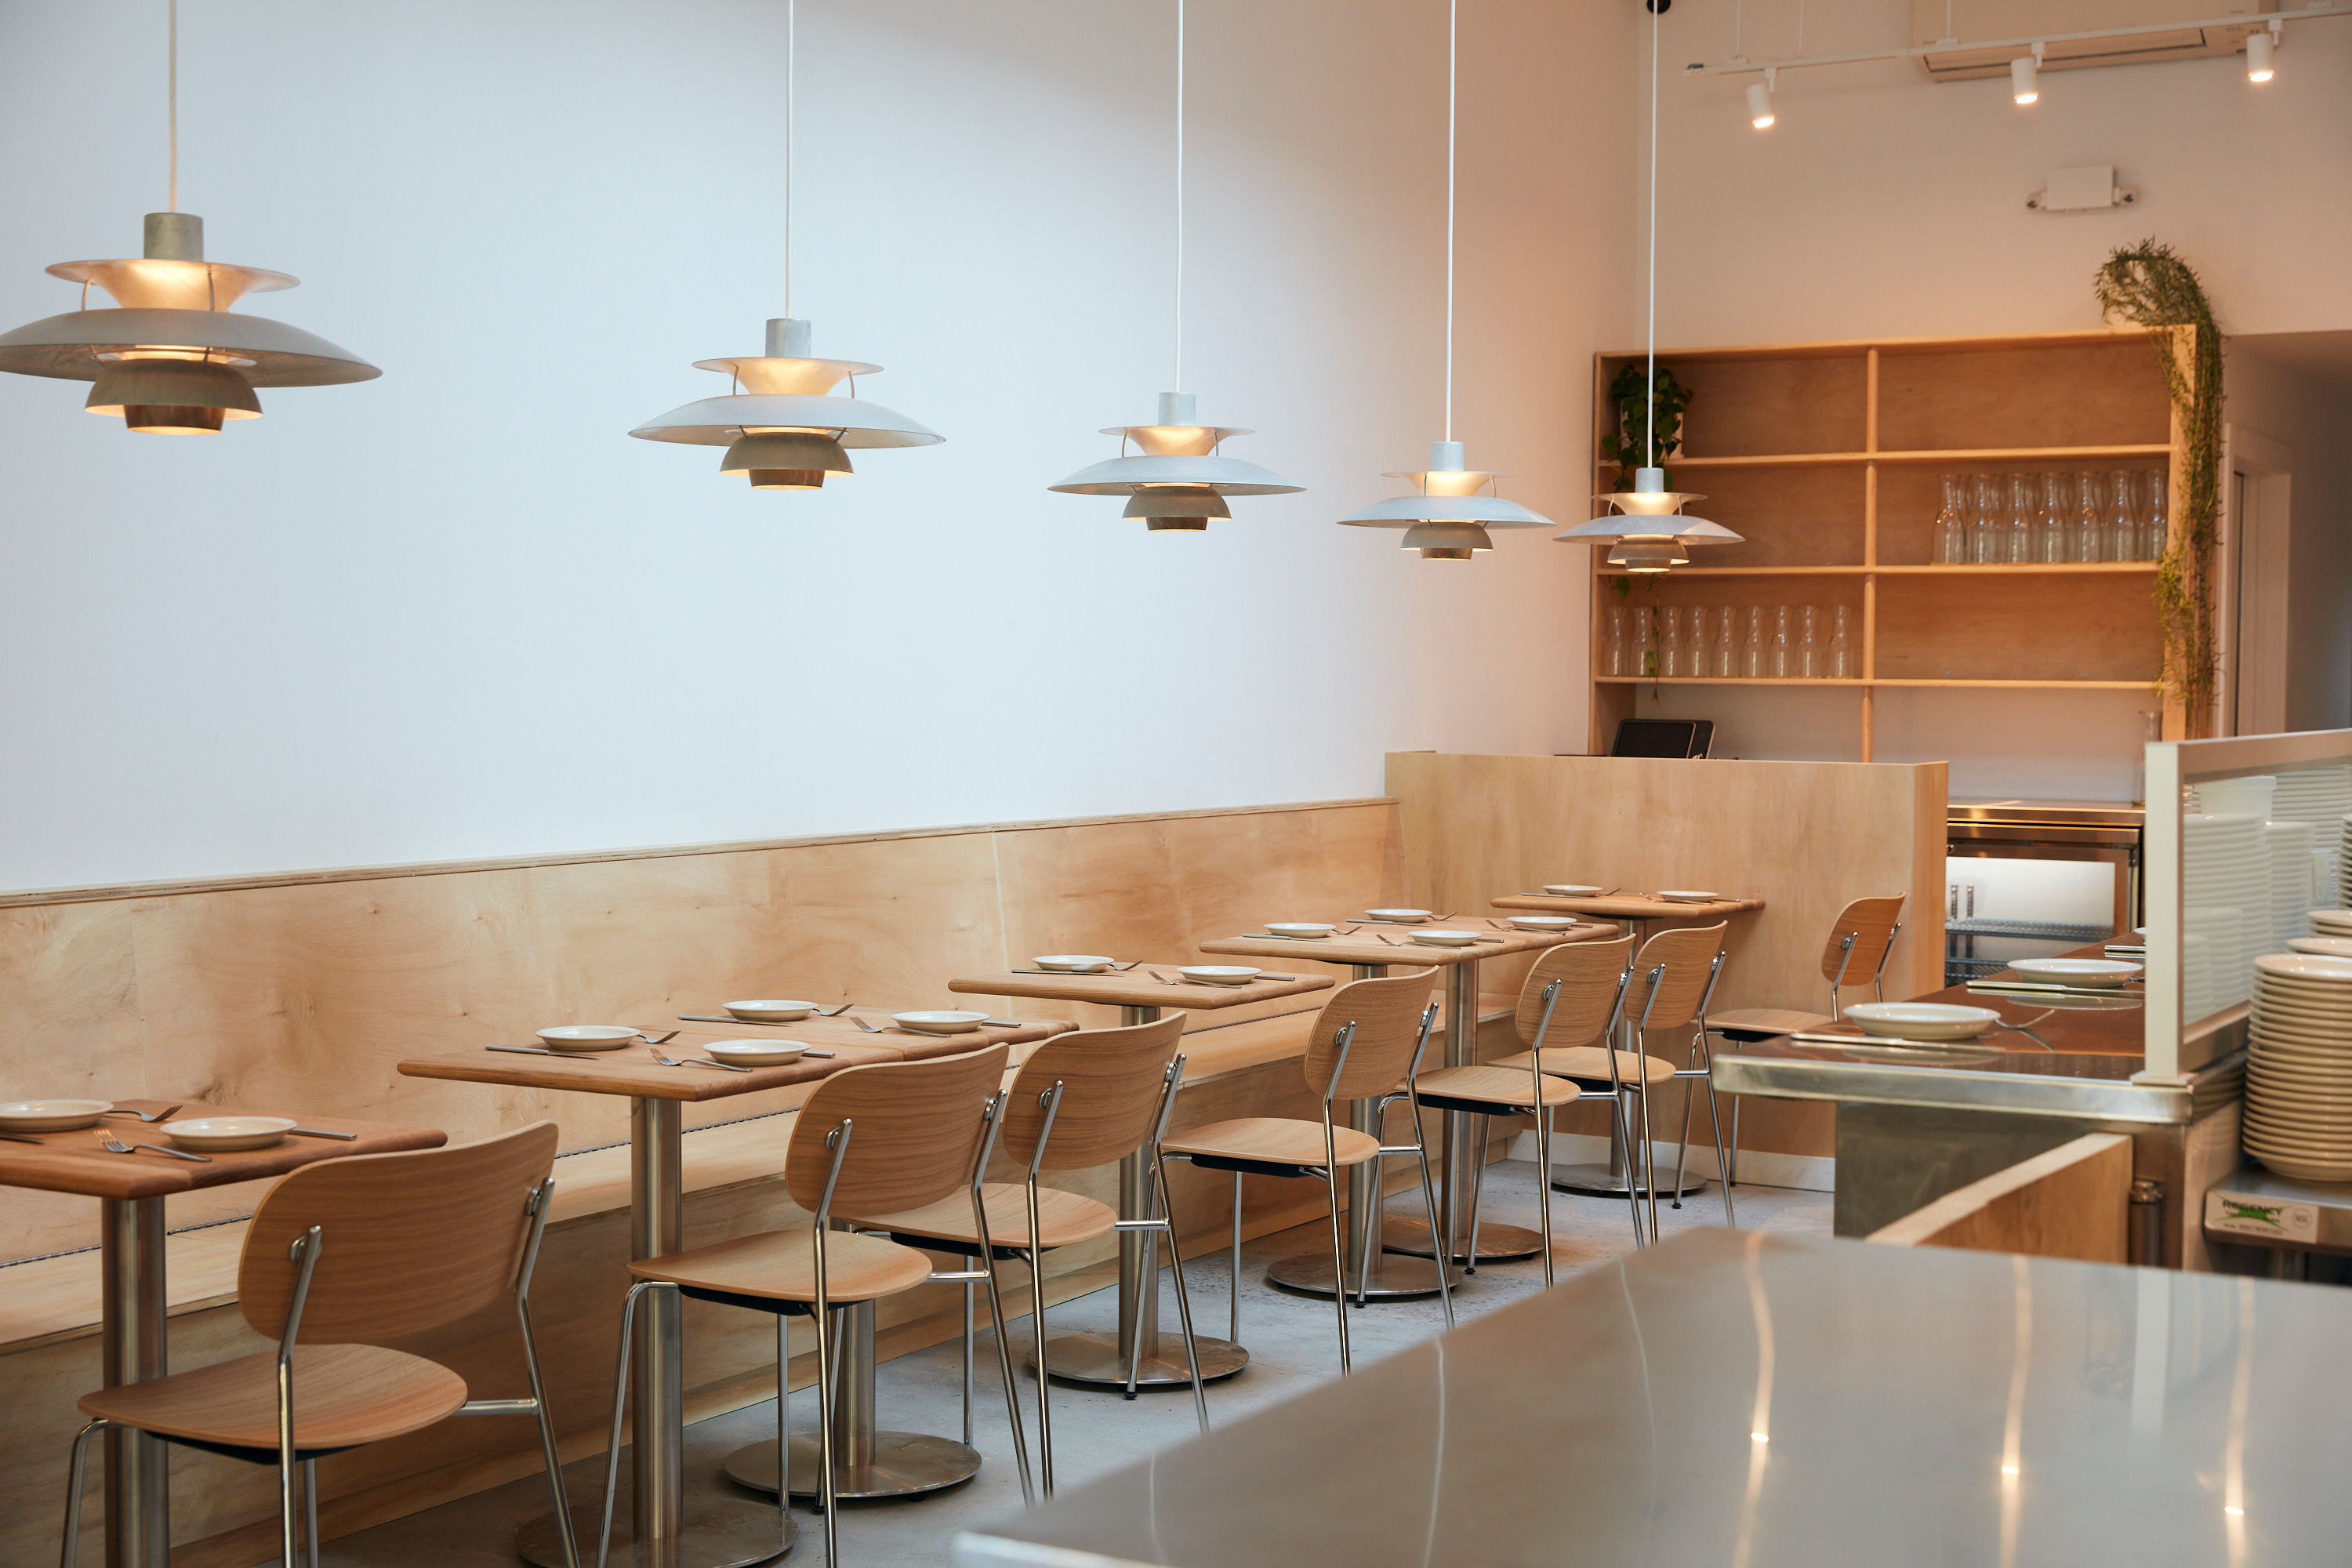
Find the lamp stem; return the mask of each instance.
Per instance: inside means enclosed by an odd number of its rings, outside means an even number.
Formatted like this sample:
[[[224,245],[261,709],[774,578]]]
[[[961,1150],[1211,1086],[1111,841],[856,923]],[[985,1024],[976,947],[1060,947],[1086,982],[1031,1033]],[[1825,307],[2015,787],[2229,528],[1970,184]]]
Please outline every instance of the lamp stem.
[[[1648,205],[1647,312],[1647,377],[1645,386],[1645,467],[1657,467],[1654,437],[1655,391],[1655,301],[1656,217],[1659,16],[1663,7],[1660,0],[1649,0],[1653,24],[1650,95],[1650,155]]]
[[[1184,237],[1184,148],[1185,0],[1176,0],[1175,155],[1174,275],[1172,390],[1181,391]]]
[[[793,317],[793,191],[796,60],[796,0],[786,0],[786,57],[785,63],[782,230],[784,317]]]
[[[177,183],[179,160],[177,136],[177,0],[167,0],[168,63],[167,68],[167,116],[169,153],[168,211],[177,213]]]
[[[1454,329],[1456,172],[1456,105],[1458,87],[1458,0],[1450,0],[1449,10],[1446,268],[1445,361],[1444,374],[1444,440],[1453,440]]]

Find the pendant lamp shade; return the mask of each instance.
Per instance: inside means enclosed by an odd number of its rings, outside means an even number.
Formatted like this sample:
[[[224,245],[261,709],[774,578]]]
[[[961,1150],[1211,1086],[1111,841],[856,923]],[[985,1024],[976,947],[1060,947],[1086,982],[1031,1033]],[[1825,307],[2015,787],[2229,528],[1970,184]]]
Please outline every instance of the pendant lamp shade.
[[[1431,468],[1425,471],[1391,473],[1383,477],[1412,481],[1416,493],[1375,503],[1339,521],[1342,525],[1403,529],[1402,547],[1419,550],[1424,559],[1467,560],[1475,552],[1494,548],[1489,531],[1553,527],[1552,521],[1520,504],[1485,491],[1503,474],[1465,468],[1463,444],[1441,439],[1432,443]]]
[[[382,371],[333,343],[286,324],[229,309],[246,294],[294,288],[295,278],[265,269],[205,261],[202,217],[172,212],[147,215],[142,258],[57,263],[46,270],[54,276],[100,289],[114,300],[116,309],[81,310],[32,322],[0,336],[0,372],[93,382],[85,407],[90,413],[120,416],[133,430],[159,433],[212,433],[228,422],[261,416],[256,387],[336,384],[375,379]]]
[[[753,489],[818,489],[831,476],[853,472],[845,449],[922,446],[939,443],[944,437],[901,414],[865,399],[833,395],[841,383],[879,372],[877,364],[811,357],[812,328],[806,320],[780,318],[768,321],[765,356],[695,361],[697,369],[726,373],[742,391],[697,401],[668,411],[629,433],[642,439],[727,447],[720,472],[748,478]]]
[[[1638,574],[1658,573],[1688,561],[1685,546],[1741,542],[1741,536],[1719,524],[1681,513],[1682,506],[1706,498],[1697,493],[1666,491],[1663,468],[1637,468],[1635,489],[1594,498],[1608,504],[1610,511],[1554,536],[1555,542],[1610,543],[1609,563]]]
[[[1303,488],[1258,465],[1220,455],[1218,448],[1227,438],[1250,434],[1245,428],[1201,426],[1197,421],[1193,394],[1171,392],[1160,395],[1158,424],[1103,429],[1102,434],[1122,437],[1121,456],[1088,466],[1048,489],[1059,493],[1130,496],[1123,517],[1144,520],[1150,531],[1201,531],[1211,519],[1231,516],[1223,497],[1294,493]],[[1139,450],[1132,456],[1125,450],[1130,443]]]

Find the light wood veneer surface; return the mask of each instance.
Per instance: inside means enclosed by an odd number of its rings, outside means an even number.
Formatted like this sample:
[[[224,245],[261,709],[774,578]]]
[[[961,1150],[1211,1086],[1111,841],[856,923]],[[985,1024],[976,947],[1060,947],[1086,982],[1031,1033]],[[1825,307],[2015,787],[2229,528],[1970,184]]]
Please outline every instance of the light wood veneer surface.
[[[290,1136],[273,1148],[210,1155],[205,1164],[157,1154],[115,1154],[101,1147],[96,1133],[110,1130],[117,1141],[132,1145],[166,1143],[169,1122],[152,1126],[119,1117],[103,1119],[99,1129],[19,1135],[39,1139],[40,1147],[0,1140],[0,1185],[124,1199],[153,1197],[199,1188],[273,1177],[320,1160],[439,1147],[447,1136],[437,1129],[312,1115],[274,1108],[233,1109],[189,1103],[174,1121],[212,1116],[288,1115],[302,1126],[358,1134],[353,1142]],[[118,1100],[118,1108],[152,1112],[165,1109],[164,1100]]]
[[[1299,975],[1285,980],[1261,979],[1234,986],[1200,983],[1164,984],[1150,975],[1155,969],[1174,978],[1182,963],[1178,962],[1139,963],[1135,969],[1118,973],[1052,975],[1006,973],[952,979],[947,987],[952,993],[1095,1003],[1105,1005],[1216,1010],[1327,990],[1335,983],[1326,975]]]

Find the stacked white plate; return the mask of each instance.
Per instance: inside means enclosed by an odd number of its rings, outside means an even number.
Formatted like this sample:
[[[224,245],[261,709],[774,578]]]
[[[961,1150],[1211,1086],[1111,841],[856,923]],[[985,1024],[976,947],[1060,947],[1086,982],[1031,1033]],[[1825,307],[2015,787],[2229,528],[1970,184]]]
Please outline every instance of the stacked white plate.
[[[2182,880],[2185,931],[2205,936],[2213,981],[2213,1004],[2190,1016],[2243,1001],[2250,993],[2252,959],[2274,949],[2271,878],[2261,818],[2247,813],[2189,816],[2183,818]]]
[[[2338,766],[2278,773],[2270,816],[2272,820],[2308,822],[2332,830],[2352,808],[2352,766]]]
[[[2342,909],[2316,908],[2307,911],[2310,935],[2327,937],[2352,937],[2352,910]]]
[[[2199,810],[2209,815],[2251,815],[2266,820],[2275,815],[2273,809],[2279,780],[2272,774],[2205,782],[2193,785]]]
[[[2347,815],[2342,821],[2337,846],[2337,880],[2333,889],[2335,903],[2339,907],[2352,907],[2352,815]]]
[[[2264,945],[2265,952],[2282,951],[2292,938],[2304,934],[2312,881],[2311,855],[2315,830],[2305,822],[2272,820],[2263,826],[2263,840],[2268,863],[2270,939]]]
[[[2242,1141],[2246,1151],[2266,1166],[2291,1178],[2321,1181],[2352,1181],[2352,959],[2288,952],[2261,956],[2255,964]]]

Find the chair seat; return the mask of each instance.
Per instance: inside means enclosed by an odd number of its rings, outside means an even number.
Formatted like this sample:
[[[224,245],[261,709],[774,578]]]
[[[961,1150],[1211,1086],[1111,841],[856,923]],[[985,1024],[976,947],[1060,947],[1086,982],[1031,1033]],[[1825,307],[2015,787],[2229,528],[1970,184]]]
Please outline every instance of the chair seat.
[[[1770,1036],[1820,1028],[1835,1021],[1831,1016],[1794,1010],[1759,1008],[1735,1011],[1707,1017],[1707,1025],[1712,1031],[1730,1031],[1760,1036]]]
[[[1490,1104],[1499,1108],[1526,1107],[1534,1103],[1534,1092],[1525,1052],[1515,1068],[1498,1064],[1452,1067],[1425,1071],[1414,1079],[1413,1087],[1423,1100],[1456,1100]],[[1547,1076],[1541,1079],[1543,1106],[1551,1107],[1574,1101],[1582,1090],[1564,1076]]]
[[[1323,1167],[1326,1158],[1321,1123],[1275,1118],[1243,1118],[1206,1124],[1166,1138],[1162,1145],[1165,1153],[1181,1156],[1200,1155],[1265,1164]],[[1334,1128],[1335,1159],[1341,1168],[1376,1158],[1380,1146],[1378,1139],[1351,1128]]]
[[[743,1237],[684,1252],[631,1261],[628,1271],[635,1279],[672,1282],[685,1288],[734,1296],[803,1303],[814,1302],[816,1295],[812,1233],[805,1228]],[[836,1231],[827,1237],[827,1299],[833,1304],[863,1301],[898,1293],[926,1283],[933,1267],[924,1253],[875,1236]]]
[[[1542,1053],[1542,1072],[1583,1085],[1605,1088],[1612,1082],[1608,1055],[1601,1047],[1588,1046],[1572,1047],[1546,1047]],[[1673,1079],[1676,1071],[1671,1063],[1662,1058],[1616,1051],[1618,1077],[1635,1088]],[[1526,1071],[1531,1053],[1522,1052],[1490,1065]]]
[[[1041,1246],[1048,1249],[1090,1240],[1113,1231],[1118,1217],[1115,1210],[1099,1201],[1077,1194],[1041,1187],[1038,1196]],[[979,1240],[969,1194],[959,1194],[917,1210],[860,1222],[903,1237],[930,1237],[976,1247]],[[1024,1185],[1017,1184],[985,1184],[982,1194],[991,1244],[1025,1247],[1030,1244]]]
[[[432,1426],[455,1413],[467,1399],[467,1384],[457,1373],[430,1360],[385,1348],[362,1344],[297,1345],[294,1360],[294,1437],[298,1451],[331,1451],[389,1439]],[[271,1350],[171,1376],[98,1390],[79,1401],[82,1412],[155,1434],[225,1447],[276,1452],[278,1444],[277,1352]]]

